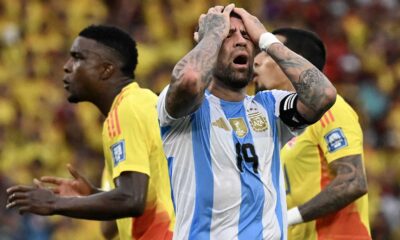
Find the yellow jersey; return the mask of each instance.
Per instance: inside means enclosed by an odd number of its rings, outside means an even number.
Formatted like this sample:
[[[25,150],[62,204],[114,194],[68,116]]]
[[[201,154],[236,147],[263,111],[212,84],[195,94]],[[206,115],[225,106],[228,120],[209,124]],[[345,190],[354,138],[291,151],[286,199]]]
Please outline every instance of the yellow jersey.
[[[175,222],[174,210],[171,198],[171,194],[167,163],[163,150],[161,136],[159,128],[156,108],[157,100],[157,96],[149,90],[140,88],[137,83],[131,83],[122,89],[121,93],[114,99],[112,106],[103,125],[103,144],[105,159],[105,169],[109,178],[108,182],[115,188],[113,180],[120,176],[123,171],[133,171],[142,173],[149,176],[149,181],[145,213],[141,216],[136,218],[125,218],[117,220],[119,236],[120,240],[133,239],[139,239],[143,240],[150,239],[172,239],[172,233]]]
[[[284,174],[285,178],[288,209],[301,205],[310,200],[322,190],[332,179],[329,173],[328,164],[340,158],[350,155],[361,154],[364,164],[363,147],[363,137],[361,128],[358,121],[358,116],[350,106],[346,103],[342,97],[338,95],[335,103],[329,111],[327,111],[320,121],[310,126],[300,135],[291,139],[281,150],[281,158],[284,165]],[[339,211],[310,222],[299,224],[289,227],[288,236],[288,240],[299,239],[297,240],[346,239],[371,239],[370,234],[368,214],[368,198],[367,194]]]

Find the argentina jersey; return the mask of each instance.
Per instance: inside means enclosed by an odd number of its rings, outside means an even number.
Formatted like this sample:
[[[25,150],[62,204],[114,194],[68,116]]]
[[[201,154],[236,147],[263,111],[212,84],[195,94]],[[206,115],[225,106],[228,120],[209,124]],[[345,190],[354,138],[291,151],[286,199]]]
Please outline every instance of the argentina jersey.
[[[260,92],[254,96],[248,96],[241,102],[230,102],[222,100],[207,92],[201,106],[192,114],[182,118],[174,119],[166,112],[165,101],[168,86],[159,96],[158,111],[164,150],[167,158],[171,183],[171,192],[176,214],[176,226],[174,232],[174,239],[244,239],[286,239],[286,204],[282,170],[279,158],[279,141],[277,131],[277,123],[279,115],[279,103],[289,92],[276,90]]]

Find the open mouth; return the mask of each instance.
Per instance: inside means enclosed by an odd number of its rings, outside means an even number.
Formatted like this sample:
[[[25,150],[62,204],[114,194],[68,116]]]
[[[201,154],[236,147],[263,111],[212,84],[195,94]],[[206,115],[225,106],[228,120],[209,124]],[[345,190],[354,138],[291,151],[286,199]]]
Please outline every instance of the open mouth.
[[[248,61],[248,57],[245,55],[241,55],[237,56],[235,59],[234,57],[233,63],[237,65],[245,65],[243,66],[247,65]]]

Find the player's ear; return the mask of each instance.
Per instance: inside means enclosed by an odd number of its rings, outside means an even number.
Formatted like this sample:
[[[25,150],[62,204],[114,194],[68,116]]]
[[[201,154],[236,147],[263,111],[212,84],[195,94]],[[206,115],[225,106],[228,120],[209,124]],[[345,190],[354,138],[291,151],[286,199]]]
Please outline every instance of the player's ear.
[[[109,79],[113,74],[115,70],[115,66],[114,65],[109,63],[105,63],[103,67],[103,70],[101,75],[101,79],[104,80]]]

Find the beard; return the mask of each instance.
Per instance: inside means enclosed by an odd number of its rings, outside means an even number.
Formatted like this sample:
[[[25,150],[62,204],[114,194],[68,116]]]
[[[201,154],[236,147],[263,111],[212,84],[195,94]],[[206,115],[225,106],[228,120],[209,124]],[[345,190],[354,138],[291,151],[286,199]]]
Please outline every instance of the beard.
[[[253,73],[253,69],[252,67],[248,67],[246,71],[240,72],[235,71],[235,70],[228,66],[224,67],[218,66],[214,69],[214,76],[226,86],[235,90],[238,90],[242,89],[248,85],[252,79]]]

